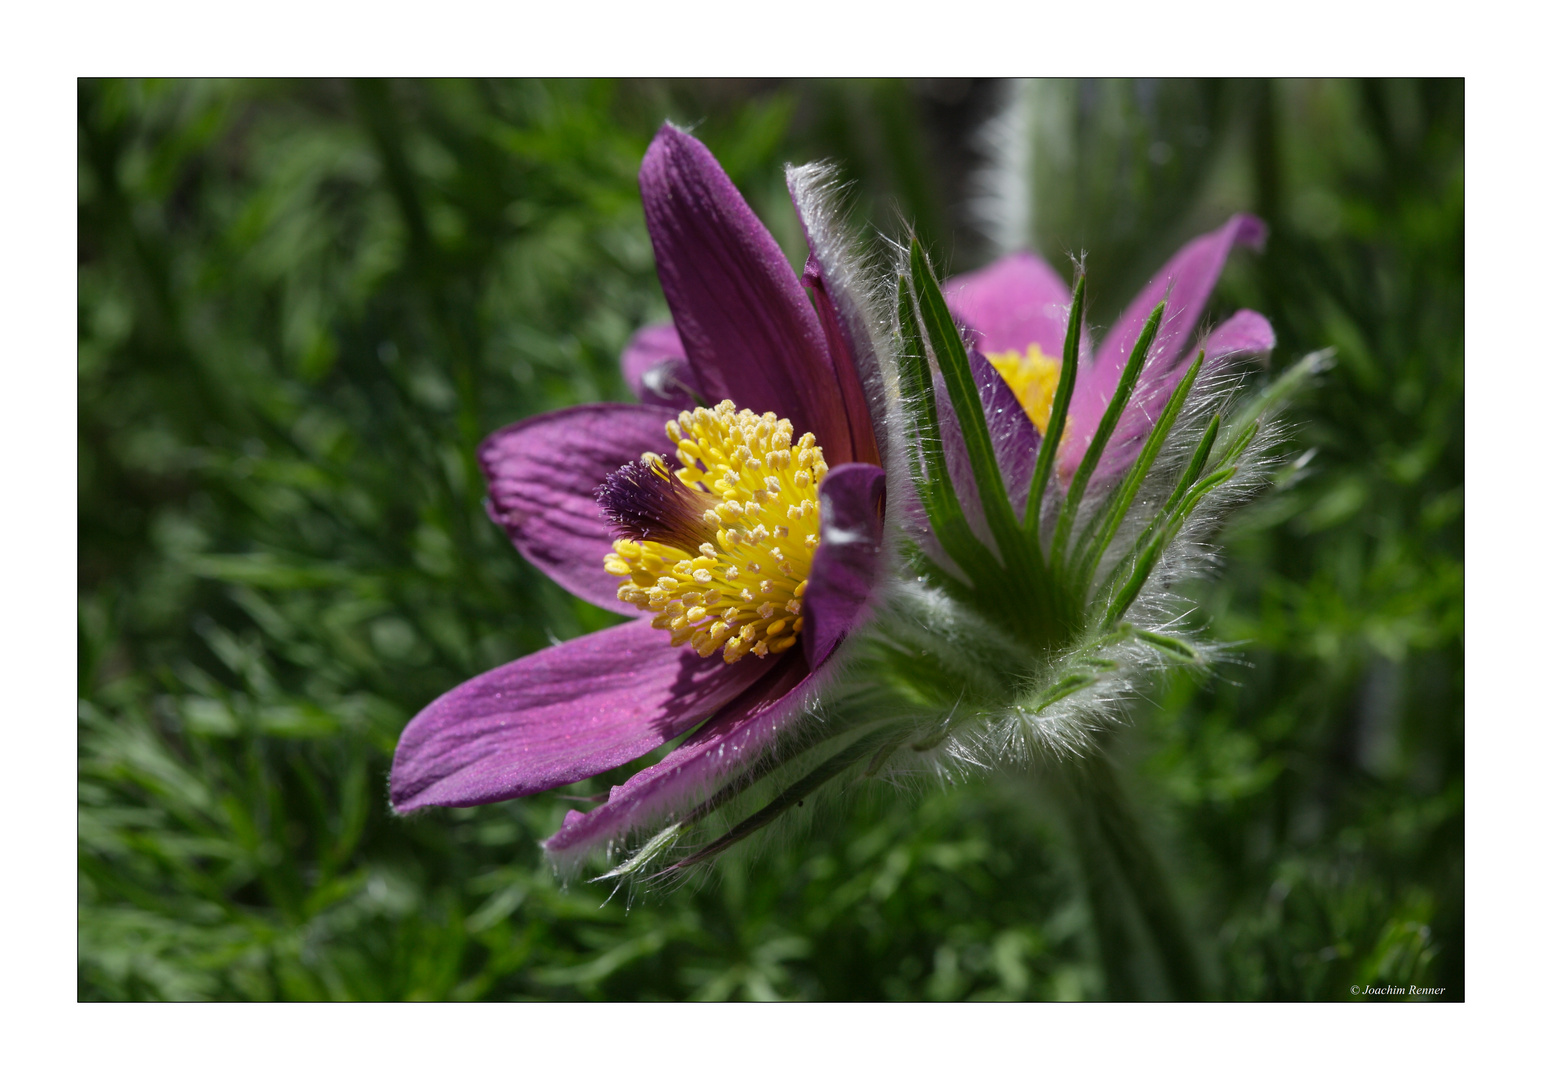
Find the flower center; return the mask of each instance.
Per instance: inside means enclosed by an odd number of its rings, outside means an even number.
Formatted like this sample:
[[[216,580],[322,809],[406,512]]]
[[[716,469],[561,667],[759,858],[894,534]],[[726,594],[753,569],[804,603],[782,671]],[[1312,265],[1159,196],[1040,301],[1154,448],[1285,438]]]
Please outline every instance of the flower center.
[[[605,570],[627,580],[618,588],[617,598],[654,613],[653,626],[670,631],[673,645],[691,644],[703,658],[721,649],[725,661],[732,664],[751,652],[762,657],[791,649],[803,627],[803,595],[819,533],[818,485],[829,470],[811,432],[794,441],[793,423],[772,413],[757,414],[725,400],[715,407],[686,411],[665,427],[683,467],[670,472],[662,458],[652,453],[609,476],[597,497],[620,535],[605,559]]]
[[[1025,355],[1014,350],[997,353],[987,353],[986,358],[1003,378],[1041,435],[1047,431],[1053,399],[1059,380],[1062,361],[1045,356],[1037,343],[1031,343]]]

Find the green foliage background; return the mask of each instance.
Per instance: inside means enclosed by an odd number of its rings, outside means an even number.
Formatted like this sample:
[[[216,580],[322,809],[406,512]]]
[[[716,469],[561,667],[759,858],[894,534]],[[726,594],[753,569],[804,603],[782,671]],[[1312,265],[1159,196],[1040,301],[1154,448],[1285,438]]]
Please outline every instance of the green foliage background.
[[[570,598],[520,559],[483,513],[473,449],[496,426],[575,402],[627,398],[614,360],[636,326],[665,314],[636,191],[636,169],[651,133],[666,116],[696,127],[795,259],[800,255],[781,164],[830,157],[853,182],[853,215],[893,237],[909,222],[951,271],[980,266],[992,249],[968,224],[979,127],[1014,88],[984,83],[336,82],[111,82],[79,86],[79,995],[86,999],[1077,999],[1104,993],[1087,907],[1062,826],[1030,771],[896,795],[883,788],[686,888],[637,900],[554,878],[537,846],[572,804],[558,794],[401,820],[388,813],[384,784],[397,733],[420,706],[472,674],[615,618]],[[1224,532],[1225,569],[1194,597],[1237,657],[1207,680],[1180,675],[1132,713],[1119,757],[1195,929],[1216,996],[1245,999],[1348,999],[1355,983],[1431,984],[1463,998],[1463,87],[1461,83],[1049,83],[1030,91],[1052,124],[1034,161],[1034,237],[1048,256],[1088,250],[1093,326],[1103,326],[1178,242],[1240,208],[1260,212],[1274,230],[1265,255],[1234,258],[1214,308],[1256,307],[1278,328],[1276,365],[1331,344],[1339,363],[1299,404],[1289,457],[1317,452]],[[625,770],[573,790],[601,791]]]

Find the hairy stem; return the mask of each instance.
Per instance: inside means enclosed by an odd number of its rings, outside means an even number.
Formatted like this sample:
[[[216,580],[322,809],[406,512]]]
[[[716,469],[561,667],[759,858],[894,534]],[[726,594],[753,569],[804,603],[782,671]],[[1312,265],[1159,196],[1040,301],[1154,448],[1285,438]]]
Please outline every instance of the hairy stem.
[[[1066,772],[1063,795],[1087,885],[1110,997],[1142,997],[1134,941],[1141,936],[1149,940],[1165,984],[1165,996],[1181,1000],[1206,1000],[1209,995],[1191,936],[1157,857],[1150,849],[1137,818],[1104,751],[1097,748]],[[1144,930],[1142,935],[1129,925],[1131,910]]]

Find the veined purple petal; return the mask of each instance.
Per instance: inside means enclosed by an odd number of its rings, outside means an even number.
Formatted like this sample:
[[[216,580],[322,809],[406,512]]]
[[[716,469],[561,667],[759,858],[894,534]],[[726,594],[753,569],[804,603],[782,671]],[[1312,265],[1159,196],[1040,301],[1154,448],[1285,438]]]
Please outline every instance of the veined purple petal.
[[[1061,277],[1037,255],[1025,252],[1005,256],[983,269],[952,278],[944,285],[944,295],[956,319],[975,333],[974,345],[983,352],[1015,351],[1026,354],[1030,345],[1037,345],[1046,356],[1058,360],[1063,352],[1071,295]]]
[[[679,335],[672,323],[645,325],[635,333],[621,355],[622,374],[641,403],[663,406],[677,411],[695,407],[691,392],[696,389]]]
[[[682,734],[747,690],[757,680],[773,674],[779,662],[750,656],[732,665],[717,656],[699,657],[689,646],[671,647],[668,633],[652,627],[647,620],[637,620],[540,651],[476,677],[435,700],[407,725],[398,744],[390,778],[391,804],[401,813],[429,806],[469,806],[519,797],[585,778],[634,759]]]
[[[1114,392],[1133,347],[1147,318],[1161,300],[1167,300],[1163,321],[1149,352],[1132,403],[1143,406],[1133,411],[1132,432],[1145,422],[1147,431],[1167,401],[1162,389],[1176,383],[1170,377],[1187,353],[1188,342],[1234,244],[1260,247],[1268,231],[1261,221],[1250,215],[1238,214],[1219,229],[1190,241],[1157,273],[1125,311],[1096,352],[1091,371],[1080,374],[1068,415],[1070,426],[1061,456],[1061,468],[1068,471],[1078,465]],[[1114,458],[1106,458],[1099,464],[1099,476],[1115,469]]]
[[[753,688],[659,762],[612,789],[607,803],[587,813],[570,810],[559,832],[545,842],[546,850],[558,859],[571,859],[598,843],[617,838],[638,827],[656,821],[704,796],[756,761],[798,717],[813,679],[803,658],[792,652],[774,676]]]
[[[817,317],[786,257],[704,145],[668,123],[657,133],[642,162],[640,181],[646,221],[655,252],[659,276],[696,381],[710,403],[726,398],[744,407],[790,419],[798,432],[813,431],[831,465],[855,459],[833,364]]]
[[[814,554],[804,600],[803,651],[811,668],[819,667],[858,619],[880,570],[885,474],[881,468],[864,463],[849,463],[832,468],[820,484],[819,495],[821,510],[820,543]]]
[[[618,580],[603,569],[604,556],[612,550],[612,533],[594,494],[608,475],[648,451],[672,456],[673,448],[664,427],[678,412],[661,406],[603,403],[579,406],[531,418],[495,432],[480,445],[477,458],[489,485],[489,515],[503,527],[519,552],[559,584],[581,598],[606,609],[635,615],[637,608],[616,599]]]

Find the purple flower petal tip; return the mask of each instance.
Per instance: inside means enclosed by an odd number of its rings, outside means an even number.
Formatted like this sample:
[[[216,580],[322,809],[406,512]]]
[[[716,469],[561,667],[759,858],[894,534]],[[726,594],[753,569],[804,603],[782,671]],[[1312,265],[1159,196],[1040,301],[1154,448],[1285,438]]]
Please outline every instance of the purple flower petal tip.
[[[609,610],[635,615],[636,607],[616,600],[617,580],[604,571],[604,558],[612,549],[612,533],[593,495],[606,476],[647,452],[665,453],[673,449],[664,428],[675,412],[661,406],[610,403],[581,406],[535,417],[494,432],[479,447],[478,460],[489,485],[489,515],[501,525],[522,555],[574,595]]]
[[[691,393],[697,389],[678,333],[672,323],[646,325],[636,332],[622,353],[621,362],[623,377],[641,402],[677,410],[691,408],[695,403]]]
[[[820,666],[857,621],[881,566],[885,470],[863,463],[849,463],[830,470],[820,485],[821,522],[820,543],[814,555],[806,591],[803,638],[804,654],[811,668]]]
[[[1252,214],[1236,214],[1229,223],[1235,226],[1235,242],[1255,250],[1261,250],[1266,243],[1269,231],[1267,224]]]
[[[391,805],[400,814],[430,806],[470,806],[527,795],[585,778],[634,759],[687,731],[770,673],[777,663],[752,656],[730,666],[717,657],[701,658],[691,648],[670,646],[668,634],[639,619],[548,648],[485,673],[438,698],[409,723],[398,744],[390,778]]]
[[[1271,324],[1263,315],[1248,309],[1240,309],[1203,339],[1200,345],[1207,350],[1207,363],[1239,356],[1268,354],[1276,346],[1276,337]]]
[[[1158,271],[1126,309],[1096,351],[1090,373],[1078,380],[1069,411],[1070,429],[1060,463],[1064,473],[1077,467],[1118,383],[1142,327],[1159,302],[1166,302],[1165,312],[1143,368],[1134,398],[1140,407],[1124,416],[1097,470],[1104,478],[1121,470],[1129,461],[1181,376],[1191,339],[1233,247],[1238,244],[1258,248],[1268,236],[1263,221],[1249,214],[1235,214],[1219,228],[1189,241]]]
[[[790,653],[781,661],[774,673],[724,710],[657,764],[646,768],[612,790],[605,804],[587,813],[569,811],[560,830],[544,843],[548,853],[562,862],[574,860],[599,843],[612,840],[694,802],[773,748],[778,737],[796,721],[815,680],[803,658]]]

